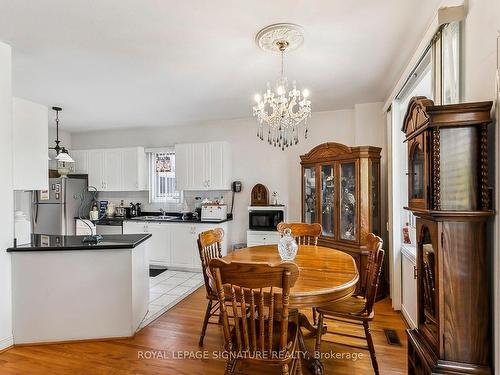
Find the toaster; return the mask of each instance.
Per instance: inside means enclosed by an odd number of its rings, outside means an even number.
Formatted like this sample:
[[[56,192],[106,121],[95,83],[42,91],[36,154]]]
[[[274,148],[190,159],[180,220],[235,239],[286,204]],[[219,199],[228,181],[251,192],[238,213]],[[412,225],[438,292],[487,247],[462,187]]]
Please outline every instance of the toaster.
[[[227,205],[203,205],[201,209],[201,221],[212,222],[218,222],[223,221],[227,219]]]

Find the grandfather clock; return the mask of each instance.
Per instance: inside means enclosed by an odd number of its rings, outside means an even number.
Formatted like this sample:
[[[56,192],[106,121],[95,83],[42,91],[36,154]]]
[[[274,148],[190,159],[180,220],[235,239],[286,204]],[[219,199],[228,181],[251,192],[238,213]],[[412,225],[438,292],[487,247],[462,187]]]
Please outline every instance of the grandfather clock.
[[[486,245],[486,222],[493,214],[490,203],[488,184],[488,161],[487,157],[488,125],[491,121],[490,113],[492,102],[471,103],[435,106],[432,101],[424,97],[414,97],[409,103],[402,130],[405,134],[408,147],[408,209],[416,216],[417,234],[417,284],[418,328],[408,331],[408,362],[409,374],[490,374],[491,324],[489,316],[490,308],[490,276]]]

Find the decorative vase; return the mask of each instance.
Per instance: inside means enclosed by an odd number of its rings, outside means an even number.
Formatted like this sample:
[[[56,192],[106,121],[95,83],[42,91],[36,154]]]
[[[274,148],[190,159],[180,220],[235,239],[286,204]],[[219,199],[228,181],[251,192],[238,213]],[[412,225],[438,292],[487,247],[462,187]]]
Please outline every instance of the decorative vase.
[[[293,261],[297,255],[298,246],[294,238],[290,229],[286,228],[283,236],[280,240],[278,244],[278,249],[280,256],[283,261]]]

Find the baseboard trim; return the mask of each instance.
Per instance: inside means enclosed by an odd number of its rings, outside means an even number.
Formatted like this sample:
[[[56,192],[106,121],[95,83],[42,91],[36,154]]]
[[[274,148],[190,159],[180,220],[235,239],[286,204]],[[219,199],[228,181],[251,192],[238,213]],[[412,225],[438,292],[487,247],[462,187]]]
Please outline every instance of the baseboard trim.
[[[107,337],[100,338],[84,339],[65,340],[57,341],[38,342],[28,343],[16,343],[12,346],[19,347],[29,346],[50,345],[64,344],[73,343],[83,343],[101,341],[122,340],[127,339],[131,339],[135,337],[135,333],[134,335],[130,336]]]
[[[1,353],[10,349],[14,346],[14,341],[12,336],[2,339],[0,339],[0,353]]]
[[[414,329],[417,328],[416,324],[413,320],[403,304],[401,304],[401,312],[404,319],[406,323],[410,329]]]

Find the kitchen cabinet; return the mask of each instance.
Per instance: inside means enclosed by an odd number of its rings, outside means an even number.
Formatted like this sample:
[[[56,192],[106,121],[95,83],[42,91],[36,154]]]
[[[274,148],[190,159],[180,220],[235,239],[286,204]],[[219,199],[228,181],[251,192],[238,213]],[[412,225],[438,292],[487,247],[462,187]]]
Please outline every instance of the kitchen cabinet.
[[[167,264],[171,264],[171,236],[172,230],[171,226],[166,223],[160,223],[148,222],[146,225],[146,232],[152,234],[152,236],[148,244],[148,256],[151,264],[160,265]]]
[[[100,150],[96,150],[88,153],[88,181],[89,187],[95,187],[99,191],[105,191],[105,181],[104,170],[105,166],[104,161],[104,151]]]
[[[181,223],[172,223],[172,228],[173,232],[171,245],[172,251],[171,266],[175,267],[186,268],[194,267],[195,263],[195,255],[197,255],[195,251],[192,250],[196,248],[196,233],[195,226],[193,225]]]
[[[266,245],[274,245],[278,244],[280,237],[278,231],[256,231],[249,230],[247,233],[247,247]]]
[[[122,186],[121,191],[126,191],[147,190],[147,164],[146,155],[143,147],[134,147],[136,148],[124,149],[122,151]]]
[[[134,147],[132,148],[100,149],[90,150],[72,150],[70,154],[75,161],[72,173],[77,174],[83,174],[87,173],[89,176],[89,185],[94,187],[99,191],[140,191],[147,190],[147,164],[146,155],[143,147]]]
[[[225,234],[221,249],[223,255],[227,255],[228,239],[228,222],[222,223],[180,223],[125,220],[123,226],[123,234],[149,233],[153,235],[147,243],[149,264],[164,266],[176,269],[199,271],[201,266],[198,250],[197,241],[198,235],[202,232],[219,227],[223,228]]]
[[[122,185],[123,181],[122,176],[122,168],[123,170],[122,158],[123,152],[119,149],[115,150],[108,150],[104,151],[104,189],[107,191],[118,191],[122,190]]]
[[[402,267],[402,292],[401,309],[404,317],[411,328],[417,328],[417,279],[415,248],[411,246],[405,245],[402,249],[401,265]]]
[[[18,190],[43,190],[48,189],[48,152],[47,148],[48,140],[48,110],[45,106],[26,100],[14,97],[12,101],[12,130],[13,174],[13,189]]]
[[[207,190],[230,190],[231,180],[231,157],[229,144],[226,142],[210,142],[208,143],[186,144],[178,144],[175,146],[176,160],[176,178],[177,190],[190,190],[194,191]]]
[[[88,161],[89,152],[85,150],[72,150],[69,155],[73,158],[74,162],[72,166],[72,174],[88,174],[89,166],[88,168],[89,159]]]

